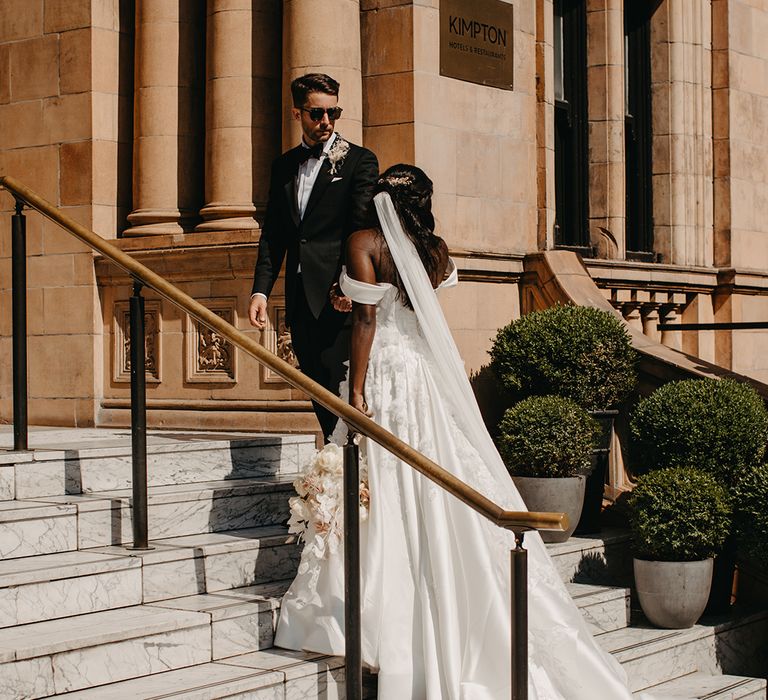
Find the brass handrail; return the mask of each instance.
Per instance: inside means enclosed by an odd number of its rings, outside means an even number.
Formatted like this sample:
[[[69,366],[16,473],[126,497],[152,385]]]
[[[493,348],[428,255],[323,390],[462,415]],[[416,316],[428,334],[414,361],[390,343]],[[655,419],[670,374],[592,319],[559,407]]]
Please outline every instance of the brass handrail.
[[[512,511],[504,509],[428,458],[274,354],[157,274],[103,238],[67,216],[43,198],[11,176],[0,176],[0,187],[5,189],[52,221],[60,225],[81,241],[113,262],[133,277],[214,330],[271,369],[293,387],[301,389],[313,399],[340,417],[355,430],[371,439],[498,526],[510,529],[538,529],[565,530],[568,526],[568,516],[563,513]]]

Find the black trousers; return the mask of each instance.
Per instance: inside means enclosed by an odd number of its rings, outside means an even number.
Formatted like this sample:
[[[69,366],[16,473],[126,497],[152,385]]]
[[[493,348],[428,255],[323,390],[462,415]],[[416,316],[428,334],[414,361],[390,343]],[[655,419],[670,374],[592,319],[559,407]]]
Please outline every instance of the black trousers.
[[[302,372],[336,395],[339,395],[339,386],[346,373],[345,363],[349,357],[349,348],[351,333],[351,314],[337,312],[328,300],[319,317],[315,318],[308,306],[300,274],[297,279],[295,304],[290,322],[292,345]],[[324,437],[327,439],[333,431],[338,420],[337,416],[313,401],[313,408],[321,427]]]

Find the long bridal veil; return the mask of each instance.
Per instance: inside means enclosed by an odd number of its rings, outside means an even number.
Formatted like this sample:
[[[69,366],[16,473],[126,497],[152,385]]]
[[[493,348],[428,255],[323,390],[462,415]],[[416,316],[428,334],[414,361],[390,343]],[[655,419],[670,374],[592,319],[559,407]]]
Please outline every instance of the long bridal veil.
[[[459,419],[470,442],[477,450],[496,480],[502,484],[511,482],[508,473],[485,426],[462,361],[429,278],[414,245],[404,232],[389,193],[383,192],[375,196],[374,201],[381,227],[394,262],[410,300],[434,361],[433,369],[438,375],[438,381],[445,389],[446,399],[451,402],[450,411]],[[524,502],[512,488],[493,494],[484,494],[507,509],[524,510]]]
[[[531,533],[525,537],[529,555],[529,657],[531,698],[544,699],[592,700],[597,697],[630,700],[623,670],[616,660],[600,650],[555,569],[537,533]],[[470,485],[504,508],[514,510],[526,509],[485,426],[462,361],[429,278],[413,244],[404,231],[389,194],[383,191],[374,198],[380,224],[393,260],[413,307],[430,355],[428,359],[446,409],[454,418],[457,426],[479,454],[481,463],[464,471],[478,476]],[[508,600],[508,587],[502,594]],[[509,545],[514,541],[510,533]]]

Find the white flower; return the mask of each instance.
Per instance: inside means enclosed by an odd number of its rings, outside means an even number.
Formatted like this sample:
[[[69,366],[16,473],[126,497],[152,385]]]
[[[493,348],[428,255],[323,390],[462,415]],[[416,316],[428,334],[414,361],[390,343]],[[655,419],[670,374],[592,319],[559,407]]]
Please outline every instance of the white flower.
[[[294,480],[293,485],[298,495],[289,499],[290,517],[288,523],[289,533],[298,535],[298,541],[306,541],[308,555],[319,559],[337,551],[343,540],[343,450],[338,445],[330,444],[315,453],[301,474]],[[363,455],[360,460],[360,489],[359,504],[361,521],[367,520],[370,497],[367,474],[367,464]]]
[[[332,444],[325,445],[323,449],[315,453],[314,463],[320,470],[330,472],[335,474],[340,473],[343,468],[343,451],[338,445]]]
[[[331,175],[336,175],[339,169],[343,163],[350,149],[350,144],[338,133],[337,137],[326,155],[330,164],[330,171]]]

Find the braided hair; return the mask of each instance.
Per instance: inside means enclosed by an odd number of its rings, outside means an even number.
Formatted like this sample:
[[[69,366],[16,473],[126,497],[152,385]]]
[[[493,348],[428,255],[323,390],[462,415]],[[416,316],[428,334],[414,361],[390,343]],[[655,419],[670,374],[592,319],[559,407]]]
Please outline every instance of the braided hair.
[[[398,164],[390,167],[380,177],[373,193],[387,192],[390,196],[405,233],[412,242],[430,279],[434,283],[440,276],[445,257],[445,245],[441,238],[435,234],[435,221],[432,210],[433,183],[423,170],[415,166],[406,164]],[[399,275],[394,269],[397,290],[406,307],[413,308]]]

